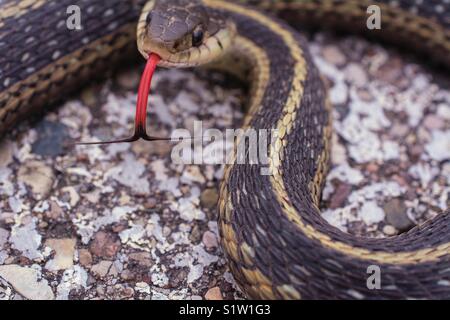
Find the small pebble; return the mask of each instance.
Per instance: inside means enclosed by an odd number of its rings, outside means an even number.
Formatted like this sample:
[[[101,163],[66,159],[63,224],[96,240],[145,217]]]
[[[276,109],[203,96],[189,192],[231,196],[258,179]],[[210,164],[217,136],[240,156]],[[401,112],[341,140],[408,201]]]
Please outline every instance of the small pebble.
[[[335,46],[327,46],[324,48],[322,53],[325,59],[332,64],[340,66],[341,65],[345,63],[346,59],[345,55],[343,55],[341,51]]]
[[[436,115],[432,114],[427,116],[426,116],[423,122],[423,125],[429,130],[441,129],[443,128],[445,124],[441,117],[440,117]]]
[[[366,72],[362,69],[360,65],[354,63],[350,63],[346,68],[344,72],[345,72],[346,79],[351,82],[358,86],[364,86],[367,82],[367,76]]]
[[[48,166],[44,163],[39,161],[31,161],[19,167],[18,176],[18,180],[23,182],[31,187],[32,192],[40,198],[46,198],[50,192],[55,178],[53,170]]]
[[[393,236],[393,235],[397,234],[397,230],[395,229],[396,228],[390,225],[387,225],[383,227],[383,233],[389,236]]]
[[[90,250],[95,256],[103,258],[110,259],[114,258],[117,253],[121,247],[120,241],[116,235],[111,233],[108,233],[101,231],[96,233],[93,240],[90,245]]]
[[[216,189],[212,188],[208,189],[205,189],[202,193],[200,197],[200,202],[203,207],[210,209],[216,207],[217,203],[219,197]]]
[[[135,253],[130,253],[128,256],[131,261],[135,261],[140,265],[147,268],[151,267],[154,263],[151,258],[151,257],[150,253],[146,252],[137,252]]]
[[[205,299],[208,300],[223,300],[222,294],[220,288],[218,287],[214,287],[210,289],[209,289],[205,295]]]
[[[79,257],[79,261],[82,266],[90,266],[92,263],[92,256],[89,251],[90,250],[85,249],[81,249],[78,251]]]
[[[386,215],[386,221],[398,230],[402,232],[406,231],[412,228],[415,224],[408,218],[406,210],[407,209],[402,200],[397,198],[395,198],[390,200],[385,204],[383,208]]]
[[[62,216],[63,215],[63,211],[61,207],[54,201],[49,201],[50,205],[50,209],[46,214],[47,217],[51,219],[55,220]]]
[[[195,224],[192,228],[191,232],[189,236],[189,238],[193,243],[197,243],[201,239],[201,235],[200,230],[197,224]]]
[[[210,231],[206,231],[203,235],[202,241],[207,249],[212,249],[217,247],[218,245],[217,239],[216,235],[212,232]]]
[[[348,184],[342,183],[341,184],[340,183],[331,197],[329,207],[331,209],[333,209],[341,207],[344,205],[345,201],[351,192],[352,190],[352,186]]]
[[[46,265],[46,269],[53,271],[65,270],[71,268],[73,265],[74,252],[75,252],[76,239],[72,239],[68,238],[69,239],[47,239],[45,245],[49,247],[55,251],[55,255],[53,259],[49,261]]]
[[[105,277],[108,273],[112,265],[112,263],[113,262],[104,260],[105,261],[100,261],[99,263],[92,266],[91,269],[92,274],[98,277]]]

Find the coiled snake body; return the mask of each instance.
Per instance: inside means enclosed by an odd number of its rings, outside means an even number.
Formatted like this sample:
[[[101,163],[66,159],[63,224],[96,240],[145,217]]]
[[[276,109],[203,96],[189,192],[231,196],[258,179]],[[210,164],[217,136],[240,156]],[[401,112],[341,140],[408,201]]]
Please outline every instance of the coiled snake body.
[[[265,299],[364,298],[450,298],[450,210],[404,234],[388,239],[369,239],[350,236],[329,225],[320,216],[318,205],[329,158],[330,113],[324,88],[303,38],[282,22],[242,4],[248,4],[276,12],[296,22],[323,24],[364,32],[412,47],[446,66],[450,67],[450,0],[421,1],[313,0],[257,1],[179,0],[157,1],[133,0],[8,0],[0,4],[0,129],[2,135],[30,110],[41,112],[52,102],[59,100],[95,75],[103,72],[124,59],[136,54],[136,26],[138,31],[139,50],[146,56],[154,50],[162,57],[161,66],[187,66],[208,62],[225,50],[245,62],[249,70],[237,71],[238,66],[228,67],[251,82],[251,98],[244,126],[259,129],[278,129],[278,137],[270,146],[269,175],[261,175],[261,165],[230,165],[226,171],[219,201],[221,242],[234,277],[248,297]],[[367,9],[373,3],[381,8],[382,29],[369,31],[366,27]],[[69,30],[66,25],[67,9],[71,5],[78,5],[81,10],[82,30]],[[367,270],[373,264],[381,269],[381,289],[369,289],[367,285]]]

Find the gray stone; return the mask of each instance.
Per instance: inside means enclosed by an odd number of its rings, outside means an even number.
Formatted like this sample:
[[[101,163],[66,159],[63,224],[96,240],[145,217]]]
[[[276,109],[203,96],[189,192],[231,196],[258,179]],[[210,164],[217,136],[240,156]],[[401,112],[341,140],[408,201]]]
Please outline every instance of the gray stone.
[[[64,154],[64,146],[65,142],[68,138],[68,128],[64,124],[57,122],[45,121],[40,122],[36,128],[38,136],[35,143],[33,143],[32,148],[32,152],[39,155],[44,156],[56,156]]]
[[[397,198],[395,198],[390,200],[385,204],[383,208],[385,212],[387,222],[398,230],[401,231],[406,231],[410,229],[414,226],[414,223],[408,218],[407,213],[407,209],[403,201]]]

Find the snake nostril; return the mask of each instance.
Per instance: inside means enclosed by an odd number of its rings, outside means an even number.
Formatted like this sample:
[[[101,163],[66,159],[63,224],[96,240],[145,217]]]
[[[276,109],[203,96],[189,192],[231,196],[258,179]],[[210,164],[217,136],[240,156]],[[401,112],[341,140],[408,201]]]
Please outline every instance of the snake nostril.
[[[173,45],[170,51],[175,51],[173,52],[179,51],[183,49],[184,45],[182,40],[178,40],[180,41],[176,41]]]

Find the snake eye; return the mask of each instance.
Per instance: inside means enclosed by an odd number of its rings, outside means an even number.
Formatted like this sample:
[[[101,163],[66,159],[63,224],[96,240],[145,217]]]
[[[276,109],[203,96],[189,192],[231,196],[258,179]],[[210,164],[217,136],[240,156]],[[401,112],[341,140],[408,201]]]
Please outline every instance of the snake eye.
[[[152,13],[150,12],[147,14],[146,21],[147,26],[149,26],[151,22],[152,18]]]
[[[202,29],[201,28],[197,28],[193,31],[192,36],[192,45],[196,47],[200,46],[202,44],[204,36],[204,33]]]

